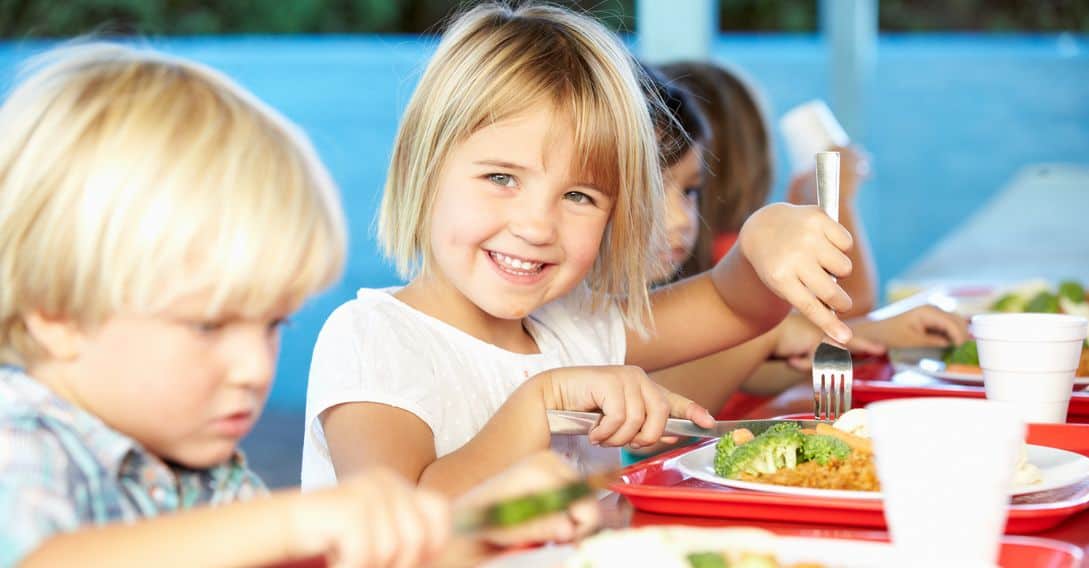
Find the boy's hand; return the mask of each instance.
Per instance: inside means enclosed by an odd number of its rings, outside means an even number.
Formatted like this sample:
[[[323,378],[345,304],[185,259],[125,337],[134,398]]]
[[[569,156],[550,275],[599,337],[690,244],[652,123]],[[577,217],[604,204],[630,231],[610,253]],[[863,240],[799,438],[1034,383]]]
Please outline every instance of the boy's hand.
[[[923,305],[884,320],[867,320],[854,325],[855,332],[882,343],[889,347],[943,347],[951,345],[960,345],[969,339],[969,335],[967,321],[959,315],[946,312],[935,306]]]
[[[578,473],[558,455],[550,451],[542,451],[525,458],[498,475],[478,486],[457,501],[455,507],[480,507],[506,499],[560,487],[577,479]],[[552,541],[568,542],[588,535],[601,524],[601,514],[596,499],[591,495],[568,506],[566,511],[541,517],[510,528],[491,530],[481,536],[491,544],[505,546]]]
[[[325,555],[329,566],[417,566],[435,558],[449,540],[452,521],[447,501],[438,494],[414,487],[401,477],[383,468],[377,468],[346,480],[333,488],[297,496],[292,512],[292,556],[299,557]]]
[[[852,237],[846,229],[831,219],[815,206],[795,206],[783,203],[776,203],[762,208],[752,215],[743,226],[739,236],[739,246],[761,280],[773,292],[794,306],[825,333],[841,343],[850,342],[852,331],[834,313],[850,310],[852,303],[850,298],[833,277],[846,277],[851,271],[851,261],[845,253],[852,245]]]
[[[667,390],[650,380],[643,369],[635,366],[588,366],[560,368],[545,372],[549,383],[545,389],[547,409],[586,411],[600,410],[603,414],[601,421],[588,435],[591,443],[607,446],[630,445],[637,448],[658,442],[660,439],[676,441],[674,437],[662,437],[666,420],[671,417],[688,419],[704,427],[712,427],[715,421],[707,410],[690,400]]]

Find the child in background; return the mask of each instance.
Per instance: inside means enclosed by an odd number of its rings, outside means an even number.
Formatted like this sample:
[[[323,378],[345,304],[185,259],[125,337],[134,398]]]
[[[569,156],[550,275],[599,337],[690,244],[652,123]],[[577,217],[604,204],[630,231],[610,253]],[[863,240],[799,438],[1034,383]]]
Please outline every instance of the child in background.
[[[774,167],[772,140],[763,106],[752,85],[739,73],[711,62],[688,61],[661,66],[663,76],[690,93],[707,120],[710,131],[705,154],[707,165],[706,179],[700,213],[703,220],[695,252],[683,271],[683,276],[705,270],[724,255],[734,242],[744,221],[765,203],[771,191]],[[870,172],[864,151],[853,147],[833,148],[841,153],[840,184],[840,222],[854,237],[854,245],[848,253],[853,265],[852,273],[839,283],[853,300],[852,308],[842,315],[846,317],[861,316],[876,308],[877,284],[876,268],[855,202],[856,194]],[[815,172],[811,170],[793,177],[788,187],[787,201],[796,204],[816,204]]]
[[[654,282],[669,282],[679,277],[686,267],[707,263],[707,258],[699,259],[700,250],[709,255],[709,247],[700,248],[700,213],[707,208],[703,200],[714,199],[714,192],[705,192],[708,182],[706,150],[713,138],[708,122],[692,95],[677,84],[667,82],[655,69],[647,68],[646,72],[651,95],[663,100],[665,107],[652,114],[661,148],[662,174],[666,198],[666,226],[668,247],[662,256],[668,261],[655,278]],[[769,359],[781,359],[800,369],[808,368],[814,350],[824,336],[820,329],[798,314],[791,314],[771,331],[741,345],[701,359],[653,373],[652,378],[661,385],[708,408],[720,409],[741,384]],[[855,332],[847,346],[857,353],[881,354],[887,346],[897,347],[958,344],[968,338],[964,319],[931,306],[922,306],[885,320],[875,321],[860,317],[846,322]],[[720,210],[718,219],[727,216],[728,211]]]
[[[449,539],[450,507],[440,496],[416,489],[388,471],[371,469],[325,492],[268,494],[236,448],[258,418],[271,385],[282,323],[308,296],[338,277],[345,253],[345,232],[335,188],[304,136],[294,126],[225,77],[205,67],[149,52],[102,44],[89,44],[51,52],[0,108],[0,336],[0,566],[264,565],[321,554],[337,565],[414,565],[435,557]],[[521,481],[522,492],[556,486],[574,475],[554,457],[534,455],[493,486],[497,498]],[[571,538],[592,528],[598,514],[590,502],[542,522],[528,538]],[[485,499],[486,485],[473,498]]]
[[[408,105],[396,141],[379,219],[379,239],[410,283],[400,288],[362,291],[328,317],[315,347],[309,384],[303,466],[303,487],[326,485],[366,465],[387,464],[418,484],[454,495],[521,456],[550,445],[545,409],[601,410],[605,418],[589,436],[597,451],[585,446],[586,437],[557,441],[583,469],[620,464],[616,445],[657,443],[669,414],[709,424],[707,411],[658,387],[644,374],[718,351],[761,334],[782,320],[792,302],[830,334],[846,341],[851,333],[830,309],[847,310],[851,302],[830,275],[847,275],[850,234],[816,208],[774,204],[754,214],[739,233],[739,246],[711,270],[649,294],[646,284],[656,260],[663,211],[657,143],[636,66],[618,40],[597,22],[558,7],[525,6],[516,9],[488,4],[467,11],[445,34]]]

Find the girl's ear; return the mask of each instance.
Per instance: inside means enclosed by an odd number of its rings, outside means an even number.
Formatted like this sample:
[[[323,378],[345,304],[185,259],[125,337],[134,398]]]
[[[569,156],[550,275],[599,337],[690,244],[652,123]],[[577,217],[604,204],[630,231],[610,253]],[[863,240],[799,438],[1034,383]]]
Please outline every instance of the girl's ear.
[[[46,352],[47,356],[51,359],[59,361],[70,361],[78,357],[80,353],[83,335],[78,325],[73,321],[66,317],[49,316],[36,310],[25,315],[24,320],[27,330],[34,339]]]

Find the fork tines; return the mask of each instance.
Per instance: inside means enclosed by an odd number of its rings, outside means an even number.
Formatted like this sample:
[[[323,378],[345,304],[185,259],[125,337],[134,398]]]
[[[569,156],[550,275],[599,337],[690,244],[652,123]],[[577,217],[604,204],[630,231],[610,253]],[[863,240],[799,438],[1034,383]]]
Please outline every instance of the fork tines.
[[[814,415],[817,420],[834,420],[850,409],[853,377],[853,367],[850,354],[847,350],[823,341],[818,346],[814,354],[812,371],[814,398]]]

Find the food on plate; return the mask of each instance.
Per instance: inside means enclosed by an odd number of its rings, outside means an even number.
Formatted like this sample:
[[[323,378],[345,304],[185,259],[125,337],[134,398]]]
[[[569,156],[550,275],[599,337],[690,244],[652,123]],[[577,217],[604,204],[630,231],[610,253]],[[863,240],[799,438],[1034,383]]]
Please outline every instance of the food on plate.
[[[754,436],[747,429],[739,436],[737,429],[722,437],[717,443],[714,467],[716,475],[729,479],[807,488],[861,491],[880,491],[880,483],[877,476],[872,443],[869,436],[868,417],[864,409],[852,409],[831,425],[822,422],[813,430],[801,429],[796,422],[784,422],[776,424],[761,434]],[[1014,485],[1024,486],[1042,482],[1042,474],[1038,467],[1028,462],[1025,448],[1022,447],[1014,477]]]
[[[597,568],[641,566],[651,566],[669,568],[766,568],[780,567],[801,568],[821,568],[821,563],[782,563],[776,557],[775,552],[777,536],[767,531],[753,528],[708,528],[673,526],[653,526],[644,528],[605,531],[582,541],[578,546],[576,553],[565,562],[568,568]]]
[[[1053,288],[1045,281],[1030,281],[1000,295],[990,306],[991,311],[1007,312],[1062,313],[1089,316],[1089,299],[1084,288],[1079,282],[1068,280],[1059,283],[1058,288]]]
[[[794,422],[784,422],[775,425],[744,443],[738,444],[732,434],[722,437],[716,446],[715,473],[726,478],[802,487],[867,491],[876,491],[880,489],[872,456],[872,450],[868,439],[822,423],[813,431],[803,430]],[[861,420],[857,413],[845,423],[846,427],[859,431],[866,427],[858,425]]]

